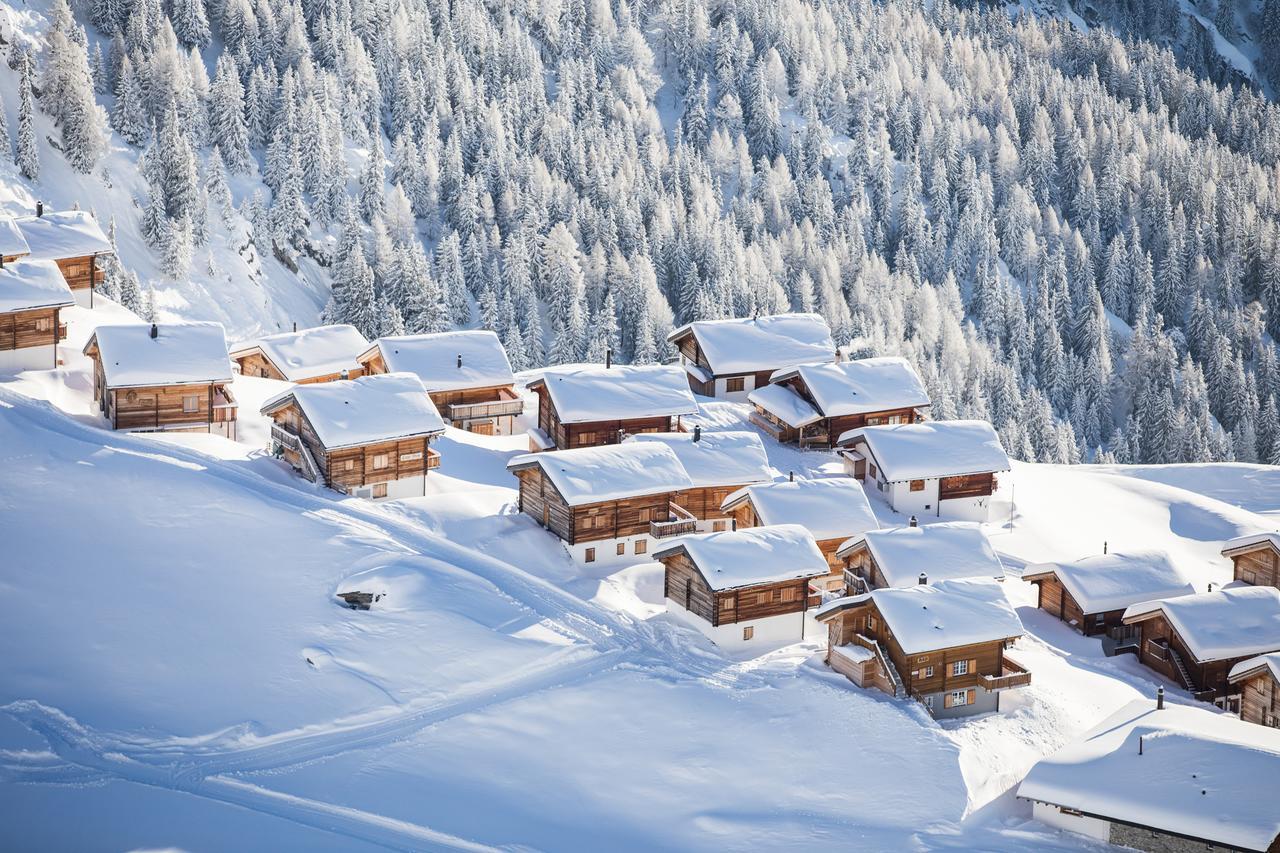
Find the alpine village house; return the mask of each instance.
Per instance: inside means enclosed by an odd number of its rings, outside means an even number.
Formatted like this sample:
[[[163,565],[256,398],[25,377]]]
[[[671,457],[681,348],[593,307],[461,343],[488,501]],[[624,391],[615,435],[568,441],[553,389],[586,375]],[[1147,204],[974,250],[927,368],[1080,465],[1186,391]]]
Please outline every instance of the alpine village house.
[[[963,522],[935,523],[921,526],[913,519],[906,527],[869,530],[842,543],[836,552],[842,564],[846,595],[860,594],[874,589],[905,588],[919,584],[960,579],[988,579],[1001,581],[1005,578],[1003,565],[986,535],[978,524]]]
[[[1280,651],[1254,657],[1241,662],[1232,667],[1227,680],[1239,694],[1240,716],[1243,721],[1280,729]]]
[[[676,329],[667,339],[679,352],[680,363],[687,372],[690,389],[698,395],[741,402],[754,390],[767,384],[775,371],[800,364],[830,361],[835,357],[836,348],[826,321],[817,314],[788,314],[744,319],[729,319],[696,321]]]
[[[920,377],[905,359],[897,357],[880,357],[851,361],[801,365],[774,371],[769,384],[750,392],[748,399],[754,407],[751,421],[782,443],[798,443],[802,447],[831,447],[842,433],[867,425],[913,423],[923,420],[930,401]]]
[[[868,593],[838,598],[823,604],[814,617],[828,626],[827,664],[861,687],[873,687],[895,696],[911,696],[922,702],[934,717],[955,717],[998,710],[1001,691],[1030,684],[1030,672],[1007,656],[1004,650],[1025,632],[998,582],[988,580],[950,580],[901,588],[879,588]]]
[[[680,417],[696,413],[697,405],[685,379],[685,373],[678,366],[644,365],[611,366],[579,366],[550,369],[526,386],[538,397],[538,426],[530,431],[530,451],[589,447],[618,443],[630,434],[667,432],[682,429]]]
[[[0,368],[35,369],[51,369],[59,365],[58,343],[66,338],[66,326],[60,321],[60,311],[75,304],[72,292],[53,262],[25,260],[13,263],[0,261]]]
[[[307,384],[359,377],[363,371],[355,357],[368,348],[368,342],[360,332],[350,325],[338,324],[270,335],[238,345],[231,350],[230,357],[237,365],[242,376],[265,378],[299,384]]]
[[[272,449],[307,479],[343,493],[376,500],[426,495],[428,471],[440,465],[440,454],[430,448],[431,440],[445,431],[445,425],[420,380],[412,374],[394,373],[294,386],[266,402],[260,412],[272,419]]]
[[[137,431],[200,431],[218,434],[235,441],[237,405],[229,387],[234,377],[222,325],[209,322],[185,322],[181,323],[104,325],[96,328],[82,352],[94,362],[94,399],[113,429]]]
[[[111,243],[91,215],[87,211],[75,210],[56,212],[45,212],[43,204],[38,202],[35,215],[15,218],[14,222],[27,248],[26,257],[31,260],[46,260],[55,262],[73,293],[77,304],[83,307],[93,307],[94,289],[104,281],[105,274],[100,259],[112,253]]]
[[[1233,563],[1233,579],[1238,582],[1253,585],[1280,587],[1280,532],[1266,532],[1233,538],[1224,543],[1222,555],[1231,559]]]
[[[811,632],[809,611],[821,602],[820,594],[810,589],[810,581],[828,574],[828,565],[809,532],[799,525],[782,525],[684,536],[658,548],[652,556],[664,566],[664,595],[669,613],[682,622],[696,628],[718,645],[732,648],[747,643],[768,644],[798,642]]]
[[[514,390],[515,379],[505,350],[496,334],[491,331],[473,330],[420,335],[381,337],[358,356],[358,360],[367,373],[406,372],[418,375],[444,419],[454,427],[484,435],[511,435],[515,418],[523,412],[523,401]]]

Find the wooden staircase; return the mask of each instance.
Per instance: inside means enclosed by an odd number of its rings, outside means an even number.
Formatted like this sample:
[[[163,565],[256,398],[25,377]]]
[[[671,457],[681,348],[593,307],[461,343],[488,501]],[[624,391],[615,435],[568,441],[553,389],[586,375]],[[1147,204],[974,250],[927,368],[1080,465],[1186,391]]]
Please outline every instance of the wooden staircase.
[[[1171,646],[1167,646],[1166,649],[1169,659],[1173,664],[1175,670],[1178,674],[1183,687],[1190,692],[1194,694],[1198,692],[1198,688],[1193,682],[1187,669],[1179,653]]]

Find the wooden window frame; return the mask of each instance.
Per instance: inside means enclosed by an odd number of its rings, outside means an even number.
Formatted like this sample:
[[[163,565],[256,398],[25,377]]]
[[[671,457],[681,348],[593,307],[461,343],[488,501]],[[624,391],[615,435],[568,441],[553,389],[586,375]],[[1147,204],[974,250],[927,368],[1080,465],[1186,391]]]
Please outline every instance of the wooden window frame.
[[[385,498],[388,496],[387,483],[381,483],[371,484],[371,494],[373,498]]]
[[[187,394],[182,396],[182,410],[184,414],[194,414],[199,412],[199,394]]]
[[[390,467],[389,453],[381,453],[373,455],[371,464],[372,470],[379,471],[384,470]]]
[[[646,539],[639,539],[635,541],[633,551],[636,554],[647,554],[647,547],[648,543]]]
[[[595,562],[596,556],[596,550],[593,546],[585,549],[584,556],[584,562],[589,563]]]
[[[920,492],[925,490],[925,480],[921,479],[909,481],[909,490],[912,492]]]
[[[743,641],[749,641],[753,639],[754,635],[754,626],[744,626],[743,631]]]
[[[745,390],[745,377],[730,377],[725,380],[726,384],[726,393],[740,392]]]

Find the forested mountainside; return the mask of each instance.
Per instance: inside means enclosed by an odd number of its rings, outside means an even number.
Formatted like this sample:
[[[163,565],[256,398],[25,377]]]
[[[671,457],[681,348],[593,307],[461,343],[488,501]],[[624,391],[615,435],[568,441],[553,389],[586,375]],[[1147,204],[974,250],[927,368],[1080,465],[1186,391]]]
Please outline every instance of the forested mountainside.
[[[516,368],[603,358],[648,362],[670,357],[666,333],[687,320],[790,310],[820,312],[853,354],[905,354],[919,367],[934,400],[934,416],[990,418],[1011,453],[1026,460],[1155,462],[1229,460],[1280,462],[1276,339],[1280,331],[1280,112],[1256,89],[1197,78],[1168,50],[1061,19],[950,4],[851,0],[558,0],[449,3],[444,0],[90,0],[77,10],[53,0],[45,13],[11,17],[6,52],[16,85],[15,159],[34,196],[58,196],[47,163],[58,159],[101,183],[103,196],[138,188],[115,233],[135,237],[111,275],[110,292],[144,313],[191,302],[168,297],[249,253],[276,278],[316,271],[333,284],[323,319],[352,322],[369,336],[475,324],[498,331]],[[121,179],[118,153],[135,162],[139,181]],[[227,274],[225,301],[244,297]],[[127,269],[155,270],[149,283]]]

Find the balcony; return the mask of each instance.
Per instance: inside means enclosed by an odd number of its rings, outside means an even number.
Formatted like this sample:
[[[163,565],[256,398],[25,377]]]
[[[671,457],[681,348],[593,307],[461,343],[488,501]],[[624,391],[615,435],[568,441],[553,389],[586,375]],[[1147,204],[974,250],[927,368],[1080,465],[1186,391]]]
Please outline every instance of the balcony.
[[[769,419],[757,411],[753,411],[748,418],[750,422],[768,434],[775,440],[781,442],[784,440],[782,436],[787,428]]]
[[[982,686],[989,691],[1007,689],[1029,685],[1031,681],[1031,673],[1024,667],[1006,656],[1003,661],[1002,675],[998,676],[983,675]]]
[[[271,435],[273,443],[273,451],[280,448],[291,452],[291,457],[288,461],[295,465],[303,476],[311,482],[322,482],[320,473],[312,455],[300,438],[277,423],[273,423],[271,429]]]
[[[474,403],[461,403],[449,404],[447,408],[447,417],[454,422],[464,422],[495,417],[518,416],[523,413],[524,400],[506,389],[499,391],[499,399]]]
[[[668,537],[696,533],[698,518],[677,504],[671,503],[671,516],[668,520],[650,522],[650,536],[655,539],[660,539]]]
[[[426,468],[429,470],[439,468],[441,463],[441,454],[437,451],[428,448],[426,455]]]

